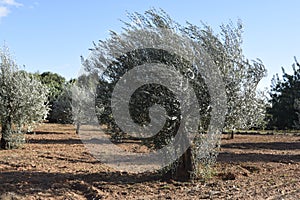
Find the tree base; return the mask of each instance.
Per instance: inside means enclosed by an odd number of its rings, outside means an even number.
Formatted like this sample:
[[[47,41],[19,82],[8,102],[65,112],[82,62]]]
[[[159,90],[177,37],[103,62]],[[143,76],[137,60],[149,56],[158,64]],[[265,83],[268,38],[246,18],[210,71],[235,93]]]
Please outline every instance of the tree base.
[[[193,179],[193,175],[194,167],[192,159],[192,151],[190,146],[185,153],[181,156],[177,167],[173,178],[177,181],[189,181]]]
[[[0,148],[3,149],[9,149],[9,145],[10,147],[9,142],[10,141],[8,141],[3,138],[1,138],[0,144]]]
[[[20,148],[24,145],[25,141],[25,137],[24,134],[12,134],[12,136],[8,139],[4,139],[2,136],[0,143],[0,148],[3,149],[16,149]]]

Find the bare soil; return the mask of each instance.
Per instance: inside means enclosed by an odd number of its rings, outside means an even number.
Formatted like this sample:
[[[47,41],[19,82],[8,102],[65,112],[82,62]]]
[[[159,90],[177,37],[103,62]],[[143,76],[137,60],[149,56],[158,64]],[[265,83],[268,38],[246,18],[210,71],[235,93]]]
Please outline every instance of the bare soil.
[[[108,199],[300,199],[300,137],[289,135],[236,135],[234,140],[229,140],[223,135],[221,151],[216,164],[213,169],[214,175],[206,181],[178,182],[171,180],[163,180],[158,174],[133,174],[116,171],[94,159],[86,149],[77,135],[72,125],[44,124],[35,130],[36,134],[26,134],[26,143],[22,149],[8,150],[0,150],[0,199]]]

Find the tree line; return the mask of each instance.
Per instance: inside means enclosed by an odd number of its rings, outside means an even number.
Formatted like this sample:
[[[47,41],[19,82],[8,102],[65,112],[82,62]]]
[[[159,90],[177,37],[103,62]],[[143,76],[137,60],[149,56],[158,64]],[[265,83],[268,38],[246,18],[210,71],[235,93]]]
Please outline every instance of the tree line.
[[[260,99],[262,103],[261,105],[266,111],[263,117],[258,116],[259,120],[260,121],[252,124],[247,128],[275,130],[298,130],[300,127],[300,66],[295,56],[295,63],[290,67],[294,70],[292,74],[288,74],[283,66],[282,69],[282,77],[277,74],[273,76],[270,86],[270,90]],[[70,124],[74,123],[74,119],[72,117],[72,106],[71,108],[72,96],[71,88],[78,80],[78,79],[67,80],[62,76],[56,73],[50,72],[39,73],[37,72],[32,74],[35,78],[49,89],[48,98],[49,111],[47,115],[46,120],[51,123],[55,123]],[[109,95],[108,91],[104,90],[105,87],[99,87],[98,94],[105,95]],[[136,106],[139,102],[143,102],[141,98],[147,98],[140,94],[139,94],[137,99]],[[85,76],[79,77],[79,83],[85,81],[83,80],[89,78]],[[99,85],[104,84],[105,79],[100,79]],[[102,116],[101,120],[104,120],[104,116]],[[146,120],[136,119],[138,121]],[[137,116],[137,112],[131,111],[136,114]],[[230,128],[236,127],[235,125]],[[28,72],[23,72],[24,74]]]

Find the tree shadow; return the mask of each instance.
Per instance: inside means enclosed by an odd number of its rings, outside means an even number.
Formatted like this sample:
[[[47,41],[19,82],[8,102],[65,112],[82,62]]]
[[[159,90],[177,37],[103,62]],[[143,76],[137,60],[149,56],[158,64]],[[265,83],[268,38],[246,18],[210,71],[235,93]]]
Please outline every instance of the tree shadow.
[[[34,135],[42,135],[53,134],[51,135],[55,134],[53,135],[57,134],[64,135],[67,134],[65,132],[61,132],[49,131],[34,131],[32,132],[28,132],[25,134]]]
[[[27,143],[32,144],[64,144],[68,145],[75,144],[95,144],[99,145],[104,144],[109,144],[114,143],[107,140],[104,140],[93,138],[89,140],[79,139],[27,139]]]
[[[280,162],[287,163],[300,162],[300,154],[282,154],[260,153],[241,153],[225,152],[221,152],[218,157],[217,160],[220,162]],[[233,143],[223,144],[221,145],[221,149],[229,149],[252,150],[279,150],[283,151],[285,150],[287,151],[300,150],[300,142],[265,142],[261,143],[257,142],[259,143]]]
[[[106,192],[110,190],[109,185],[131,184],[136,183],[151,182],[161,180],[161,176],[156,173],[132,174],[117,172],[104,172],[85,174],[59,173],[51,173],[32,171],[11,171],[9,172],[0,172],[1,181],[0,194],[9,193],[11,192],[19,196],[25,197],[27,195],[37,194],[40,192],[49,194],[54,197],[60,196],[64,196],[68,192],[72,192],[84,195],[86,199],[100,199],[104,197],[101,194],[103,194],[105,190]]]
[[[287,163],[291,163],[300,162],[300,155],[287,155],[269,154],[249,153],[244,153],[238,154],[230,152],[221,152],[218,156],[217,158],[217,162],[225,163],[236,162],[272,162]]]
[[[279,150],[300,150],[300,142],[272,142],[268,143],[235,143],[223,144],[222,143],[221,148],[240,149],[251,149],[255,150],[260,149]]]
[[[78,139],[29,139],[28,138],[27,143],[32,144],[71,144],[69,145],[74,144],[81,144],[83,143],[82,140]]]
[[[91,161],[92,160],[80,159],[76,159],[68,157],[62,156],[45,155],[44,155],[39,155],[40,158],[43,158],[51,160],[59,160],[66,161],[70,163],[84,163],[93,164],[97,164],[101,163],[101,162],[97,160],[93,160]]]

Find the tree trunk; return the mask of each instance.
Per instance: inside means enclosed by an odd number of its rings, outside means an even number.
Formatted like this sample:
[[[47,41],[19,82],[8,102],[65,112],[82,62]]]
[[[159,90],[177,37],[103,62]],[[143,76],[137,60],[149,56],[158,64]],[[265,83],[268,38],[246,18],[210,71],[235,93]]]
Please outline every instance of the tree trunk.
[[[234,139],[234,131],[232,130],[230,139]]]
[[[76,134],[79,134],[80,126],[81,124],[80,123],[76,123]]]
[[[0,147],[3,149],[9,149],[10,147],[9,142],[9,138],[12,133],[12,121],[10,116],[8,117],[4,120],[3,119],[2,126],[2,131],[1,129],[2,136],[0,144]]]
[[[192,151],[191,147],[189,147],[184,154],[180,157],[178,166],[177,167],[174,175],[174,179],[178,180],[179,181],[187,181],[192,179],[192,174],[195,169],[194,168],[193,162],[192,159]]]

